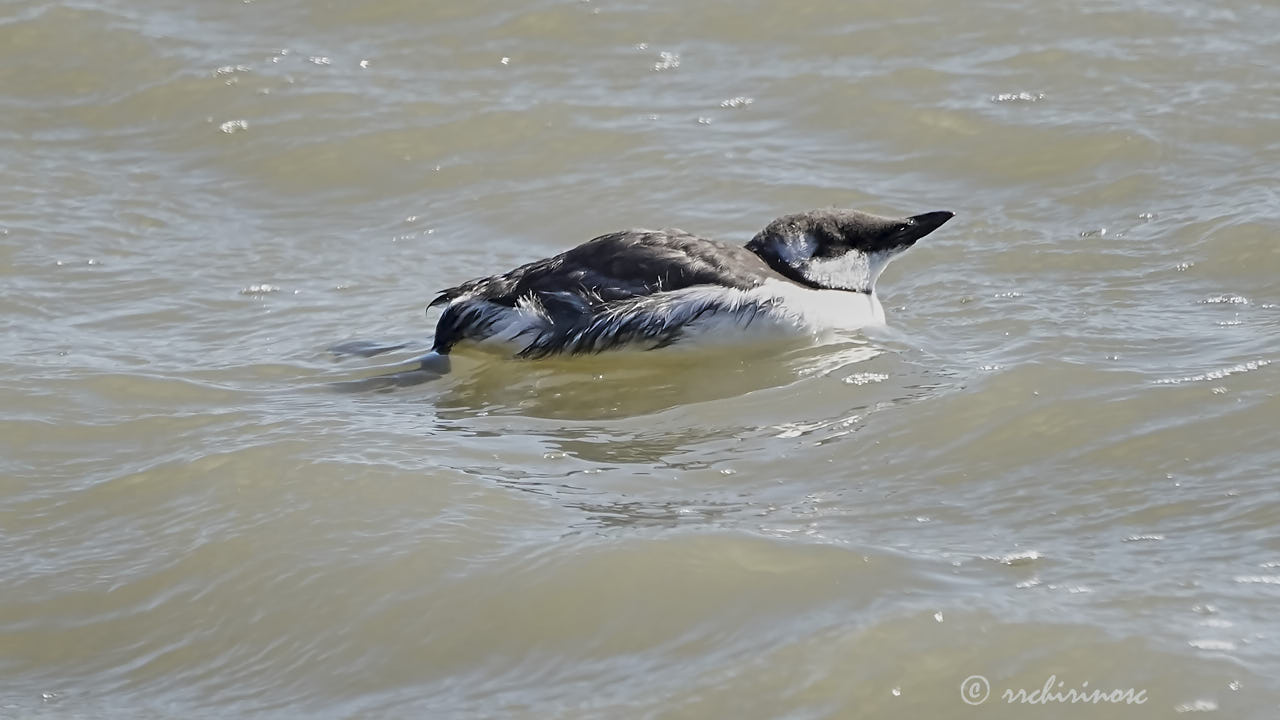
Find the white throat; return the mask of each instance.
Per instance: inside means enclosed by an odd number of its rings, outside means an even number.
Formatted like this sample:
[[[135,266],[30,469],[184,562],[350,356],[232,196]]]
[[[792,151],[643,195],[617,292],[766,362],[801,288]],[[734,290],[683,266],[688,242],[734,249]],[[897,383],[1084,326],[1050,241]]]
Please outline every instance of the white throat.
[[[793,268],[808,281],[823,288],[829,288],[873,294],[876,282],[888,263],[905,248],[878,251],[869,253],[853,250],[837,257],[821,258],[813,257],[820,244],[807,233],[786,238],[776,243],[774,250],[777,257]]]
[[[838,257],[826,258],[813,258],[795,265],[802,275],[811,282],[822,287],[870,293],[874,293],[876,282],[886,266],[898,253],[889,251],[865,252],[854,250]]]

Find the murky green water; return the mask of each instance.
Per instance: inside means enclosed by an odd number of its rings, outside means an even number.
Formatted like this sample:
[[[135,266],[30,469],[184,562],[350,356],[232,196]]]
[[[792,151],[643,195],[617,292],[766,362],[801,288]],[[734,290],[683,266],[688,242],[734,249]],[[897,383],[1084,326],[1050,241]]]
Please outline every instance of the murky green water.
[[[406,2],[11,1],[0,7],[0,312],[0,717],[1063,718],[1274,717],[1280,707],[1280,445],[1280,282],[1280,6],[1255,2],[819,2]],[[896,214],[951,208],[959,217],[890,266],[880,285],[891,327],[830,346],[520,363],[461,353],[447,379],[385,392],[338,392],[329,383],[367,377],[382,360],[334,359],[324,349],[351,338],[427,343],[432,328],[422,309],[435,290],[552,253],[616,228],[670,226],[743,242],[776,215],[830,204]],[[1144,703],[1009,702],[1049,684],[1052,692],[1133,689]],[[960,689],[982,675],[991,695],[975,710]]]

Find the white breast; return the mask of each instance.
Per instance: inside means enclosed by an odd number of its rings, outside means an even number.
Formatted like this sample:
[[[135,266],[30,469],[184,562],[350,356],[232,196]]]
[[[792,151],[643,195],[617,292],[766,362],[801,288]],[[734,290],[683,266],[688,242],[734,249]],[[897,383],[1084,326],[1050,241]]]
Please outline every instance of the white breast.
[[[698,286],[667,293],[668,301],[661,310],[661,323],[669,327],[686,327],[675,347],[736,343],[754,339],[807,336],[820,337],[832,332],[885,324],[885,317],[881,304],[874,294],[832,290],[815,290],[784,281],[769,280],[758,288],[746,291],[726,287]],[[490,328],[486,338],[475,338],[480,344],[510,352],[518,352],[550,329],[547,318],[531,303],[521,302],[514,308],[492,305],[485,314],[484,323]],[[615,315],[601,321],[619,324],[625,316]],[[718,309],[711,312],[704,311],[709,303]]]
[[[731,306],[740,309],[701,316],[690,324],[674,347],[727,344],[768,338],[805,337],[821,338],[837,331],[848,331],[886,323],[883,309],[876,295],[832,290],[815,290],[784,281],[769,281],[760,287],[749,291],[726,289],[699,289],[697,293],[711,293],[736,300]]]
[[[863,293],[835,290],[821,290],[808,288],[784,281],[771,280],[749,292],[774,299],[777,313],[789,320],[799,329],[813,333],[854,329],[885,324],[885,315],[881,304],[874,292]]]

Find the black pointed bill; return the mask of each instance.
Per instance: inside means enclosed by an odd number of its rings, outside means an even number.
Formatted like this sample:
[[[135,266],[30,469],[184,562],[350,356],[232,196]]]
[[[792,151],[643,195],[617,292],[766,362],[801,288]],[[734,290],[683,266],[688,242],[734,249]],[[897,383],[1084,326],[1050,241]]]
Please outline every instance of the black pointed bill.
[[[904,245],[908,247],[912,245],[917,241],[929,234],[954,217],[954,213],[949,211],[936,211],[917,215],[907,218],[905,225],[899,232],[897,239]]]

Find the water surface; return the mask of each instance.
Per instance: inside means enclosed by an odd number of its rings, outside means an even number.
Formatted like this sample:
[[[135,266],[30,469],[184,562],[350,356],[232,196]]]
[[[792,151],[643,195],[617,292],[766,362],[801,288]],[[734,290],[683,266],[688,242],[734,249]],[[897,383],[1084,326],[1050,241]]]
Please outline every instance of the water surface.
[[[0,12],[0,309],[6,322],[0,394],[0,717],[796,717],[1273,717],[1280,706],[1280,497],[1277,475],[1280,184],[1280,7],[1244,0],[1032,3],[1005,0],[781,3],[583,2],[230,2],[12,0]],[[832,205],[901,215],[948,208],[959,216],[894,263],[879,285],[891,327],[826,345],[521,363],[459,353],[446,379],[382,391],[340,392],[330,383],[363,379],[428,343],[433,319],[422,314],[434,291],[626,227],[672,226],[743,243],[776,215]],[[1062,688],[1143,689],[1146,702],[1126,705],[1008,704],[1001,692],[1042,688],[1052,677]],[[354,338],[412,344],[381,359],[335,358],[325,348]],[[987,678],[992,696],[972,710],[959,689],[974,674]]]

